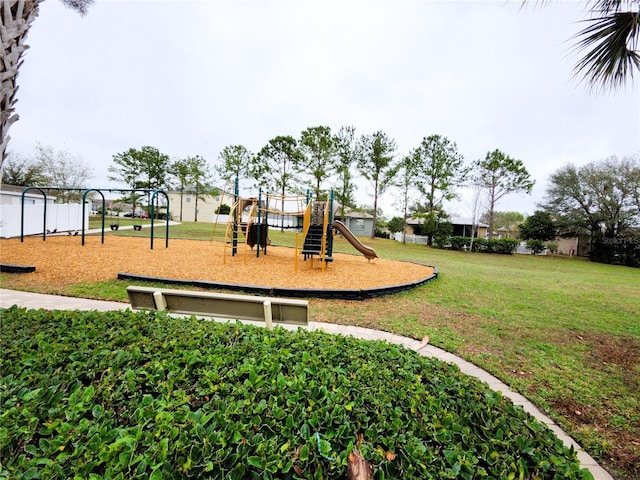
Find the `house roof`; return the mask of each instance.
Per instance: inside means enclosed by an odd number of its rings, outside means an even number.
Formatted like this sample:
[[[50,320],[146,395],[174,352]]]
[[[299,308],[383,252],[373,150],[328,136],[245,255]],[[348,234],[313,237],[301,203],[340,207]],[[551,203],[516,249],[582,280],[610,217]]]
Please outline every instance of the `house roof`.
[[[472,218],[464,217],[450,217],[449,220],[452,224],[457,225],[470,225],[474,224],[473,220]],[[475,221],[475,225],[479,227],[488,227],[489,225],[479,221]]]
[[[4,183],[0,185],[0,192],[5,195],[14,196],[21,196],[24,190],[30,187],[10,185]],[[25,194],[25,197],[32,197],[43,198],[41,193],[37,190],[33,190]],[[47,195],[47,198],[55,200],[57,196]]]
[[[374,215],[363,212],[348,212],[350,213],[345,213],[345,217],[354,218],[366,219],[373,218],[373,216]]]

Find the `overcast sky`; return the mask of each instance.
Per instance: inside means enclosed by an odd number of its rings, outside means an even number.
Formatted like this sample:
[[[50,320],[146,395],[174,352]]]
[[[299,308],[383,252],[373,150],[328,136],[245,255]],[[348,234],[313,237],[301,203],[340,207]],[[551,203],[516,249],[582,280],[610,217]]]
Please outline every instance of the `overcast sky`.
[[[640,154],[640,82],[613,93],[595,94],[572,78],[572,68],[578,57],[572,52],[570,39],[587,16],[583,2],[551,2],[548,6],[521,8],[521,1],[307,1],[303,0],[153,1],[97,1],[84,18],[55,0],[44,1],[27,39],[30,46],[20,72],[17,110],[21,119],[11,127],[10,152],[33,155],[36,142],[71,152],[95,168],[91,187],[110,186],[106,171],[116,153],[150,144],[173,158],[200,155],[214,165],[224,145],[242,144],[255,153],[276,135],[298,135],[309,126],[328,125],[336,132],[342,125],[354,125],[357,135],[381,130],[397,141],[399,157],[417,146],[423,137],[438,133],[457,143],[458,149],[469,164],[496,148],[522,161],[536,182],[533,195],[513,194],[499,202],[496,210],[532,213],[544,197],[548,175],[569,162],[579,165],[613,156]],[[468,216],[472,212],[468,194],[448,207],[449,211]],[[357,197],[360,204],[372,204],[370,186],[362,180]],[[394,206],[395,193],[383,195],[384,211],[389,217],[400,212]]]

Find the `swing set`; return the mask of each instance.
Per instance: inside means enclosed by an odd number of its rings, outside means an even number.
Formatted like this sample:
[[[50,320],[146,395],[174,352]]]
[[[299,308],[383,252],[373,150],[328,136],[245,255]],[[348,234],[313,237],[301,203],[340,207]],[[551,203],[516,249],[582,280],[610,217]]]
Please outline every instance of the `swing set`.
[[[53,231],[49,231],[47,227],[47,205],[48,201],[47,192],[81,192],[81,203],[82,207],[81,212],[82,225],[81,232],[81,244],[85,246],[86,216],[87,195],[94,192],[100,195],[102,200],[101,217],[101,243],[104,244],[106,203],[104,192],[118,192],[120,193],[131,192],[133,196],[136,192],[141,192],[152,195],[150,202],[151,208],[150,215],[151,219],[150,232],[150,248],[153,249],[154,245],[154,233],[155,205],[158,195],[162,195],[166,201],[166,208],[169,212],[169,198],[166,192],[162,190],[140,189],[115,189],[93,188],[86,189],[78,188],[50,187],[28,187],[23,190],[21,198],[21,226],[20,241],[24,243],[25,205],[25,195],[30,191],[35,190],[41,193],[44,198],[42,238],[45,242],[47,233],[55,233],[57,230],[57,226]],[[169,215],[167,215],[165,233],[165,248],[168,248],[169,232]],[[117,230],[119,227],[119,218],[118,223],[109,225],[112,230]],[[141,222],[138,229],[134,224],[134,230],[141,230]],[[76,230],[75,235],[79,234]]]

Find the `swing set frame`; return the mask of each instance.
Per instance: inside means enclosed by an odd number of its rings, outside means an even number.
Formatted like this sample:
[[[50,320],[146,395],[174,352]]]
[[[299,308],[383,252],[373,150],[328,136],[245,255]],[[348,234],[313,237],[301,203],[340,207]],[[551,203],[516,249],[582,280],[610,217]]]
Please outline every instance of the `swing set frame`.
[[[21,226],[20,241],[24,243],[24,226],[25,216],[24,212],[25,196],[29,191],[35,190],[40,192],[44,198],[43,221],[43,230],[42,239],[46,242],[47,230],[47,195],[46,191],[82,192],[82,220],[81,245],[85,246],[85,232],[86,228],[85,221],[87,195],[92,192],[96,192],[102,197],[101,222],[101,243],[104,244],[106,202],[104,192],[114,193],[115,192],[142,192],[147,194],[151,193],[151,210],[150,215],[151,219],[150,234],[150,249],[154,249],[154,231],[155,209],[155,201],[158,195],[163,195],[166,201],[167,216],[166,220],[165,237],[165,248],[168,248],[169,236],[169,208],[170,204],[168,195],[165,191],[156,189],[122,189],[90,188],[86,189],[80,188],[48,187],[27,187],[22,191],[21,202]]]

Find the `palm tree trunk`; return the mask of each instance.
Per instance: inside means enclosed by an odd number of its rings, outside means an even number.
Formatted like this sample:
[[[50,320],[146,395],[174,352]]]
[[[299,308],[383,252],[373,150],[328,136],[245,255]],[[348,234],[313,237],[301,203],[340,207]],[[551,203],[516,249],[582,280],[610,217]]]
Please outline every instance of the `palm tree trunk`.
[[[15,112],[17,85],[17,77],[22,60],[22,56],[28,47],[24,42],[32,23],[38,15],[39,7],[42,0],[5,0],[0,3],[0,38],[2,45],[2,70],[0,74],[1,88],[0,105],[1,109],[0,118],[0,146],[1,150],[0,169],[6,157],[9,138],[8,131],[11,126],[20,117]]]

